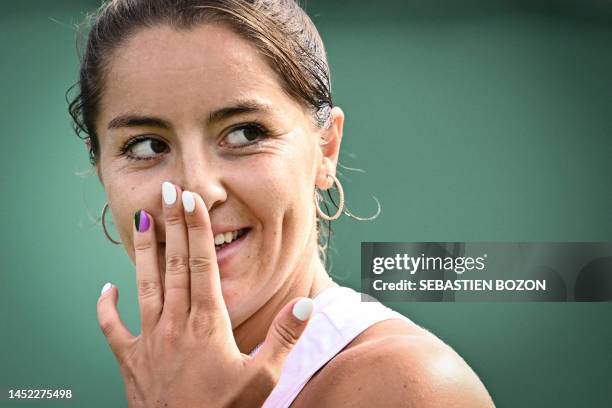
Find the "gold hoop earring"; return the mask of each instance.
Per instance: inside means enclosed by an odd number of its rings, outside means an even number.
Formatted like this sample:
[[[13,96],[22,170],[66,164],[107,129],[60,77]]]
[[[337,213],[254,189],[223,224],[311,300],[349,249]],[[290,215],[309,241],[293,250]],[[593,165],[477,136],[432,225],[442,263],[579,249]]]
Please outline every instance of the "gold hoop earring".
[[[319,200],[321,200],[315,189],[315,193],[314,195],[315,201],[315,205],[318,215],[323,219],[328,221],[332,221],[338,219],[341,215],[343,211],[344,207],[344,192],[341,184],[337,178],[333,175],[328,173],[326,177],[331,178],[336,185],[338,192],[340,202],[339,203],[337,212],[331,216],[324,213],[320,208],[318,204]]]
[[[104,206],[102,211],[101,220],[104,234],[105,234],[108,240],[117,245],[121,245],[121,242],[119,242],[113,239],[109,234],[106,227],[105,222],[105,217],[108,207],[108,201]]]

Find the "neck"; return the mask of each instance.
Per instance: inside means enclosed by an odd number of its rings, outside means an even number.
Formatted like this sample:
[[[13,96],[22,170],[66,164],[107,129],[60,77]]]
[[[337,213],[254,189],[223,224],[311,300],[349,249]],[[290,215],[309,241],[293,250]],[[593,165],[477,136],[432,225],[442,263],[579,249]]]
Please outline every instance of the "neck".
[[[291,275],[292,279],[284,284],[265,304],[250,317],[233,330],[235,340],[241,352],[245,354],[249,353],[264,340],[271,324],[278,313],[288,302],[297,297],[316,297],[320,292],[329,287],[338,286],[328,275],[315,250],[311,259],[306,258]]]

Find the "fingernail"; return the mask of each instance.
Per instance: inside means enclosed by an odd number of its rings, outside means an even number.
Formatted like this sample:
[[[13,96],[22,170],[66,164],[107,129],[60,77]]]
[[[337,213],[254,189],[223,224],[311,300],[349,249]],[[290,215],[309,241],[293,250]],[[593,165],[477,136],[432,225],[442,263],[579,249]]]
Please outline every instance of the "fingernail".
[[[194,211],[195,207],[195,201],[194,197],[192,193],[188,191],[183,191],[182,194],[182,201],[184,209],[187,213],[191,213]]]
[[[113,285],[109,282],[107,282],[103,287],[101,291],[101,295],[108,291],[110,289],[111,289]]]
[[[143,210],[138,210],[135,214],[134,218],[135,226],[138,232],[145,232],[149,229],[150,225],[150,220],[148,214]]]
[[[171,183],[166,181],[162,183],[162,192],[164,203],[169,206],[174,204],[176,202],[177,196],[176,190],[174,185]]]
[[[313,310],[314,304],[311,298],[303,298],[296,302],[293,308],[293,314],[298,320],[304,321],[308,319],[311,315]]]

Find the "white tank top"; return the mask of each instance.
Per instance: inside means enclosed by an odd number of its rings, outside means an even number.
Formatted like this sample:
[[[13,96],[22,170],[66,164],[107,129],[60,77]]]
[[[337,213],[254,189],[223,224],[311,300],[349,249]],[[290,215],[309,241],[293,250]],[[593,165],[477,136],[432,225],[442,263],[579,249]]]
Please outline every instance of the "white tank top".
[[[350,288],[339,286],[328,288],[318,294],[314,299],[314,307],[312,317],[302,335],[288,356],[281,372],[280,380],[263,405],[264,408],[285,408],[290,406],[293,401],[312,376],[356,337],[366,329],[376,323],[388,319],[402,319],[410,321],[408,318],[376,301],[370,302],[361,302],[361,294]],[[256,348],[250,355],[255,355],[260,348]]]

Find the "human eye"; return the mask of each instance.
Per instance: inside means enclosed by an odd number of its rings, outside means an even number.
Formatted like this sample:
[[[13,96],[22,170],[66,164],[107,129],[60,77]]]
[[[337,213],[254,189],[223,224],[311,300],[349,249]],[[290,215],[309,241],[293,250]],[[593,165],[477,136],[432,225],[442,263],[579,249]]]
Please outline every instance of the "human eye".
[[[168,150],[167,145],[162,141],[158,139],[145,136],[138,136],[128,140],[120,150],[120,155],[132,160],[148,160],[155,159],[159,154]]]
[[[256,144],[262,139],[270,135],[270,131],[266,127],[259,123],[255,122],[251,122],[234,128],[231,132],[228,133],[224,139],[224,144],[230,145],[227,147],[234,148],[244,147],[246,146]]]

